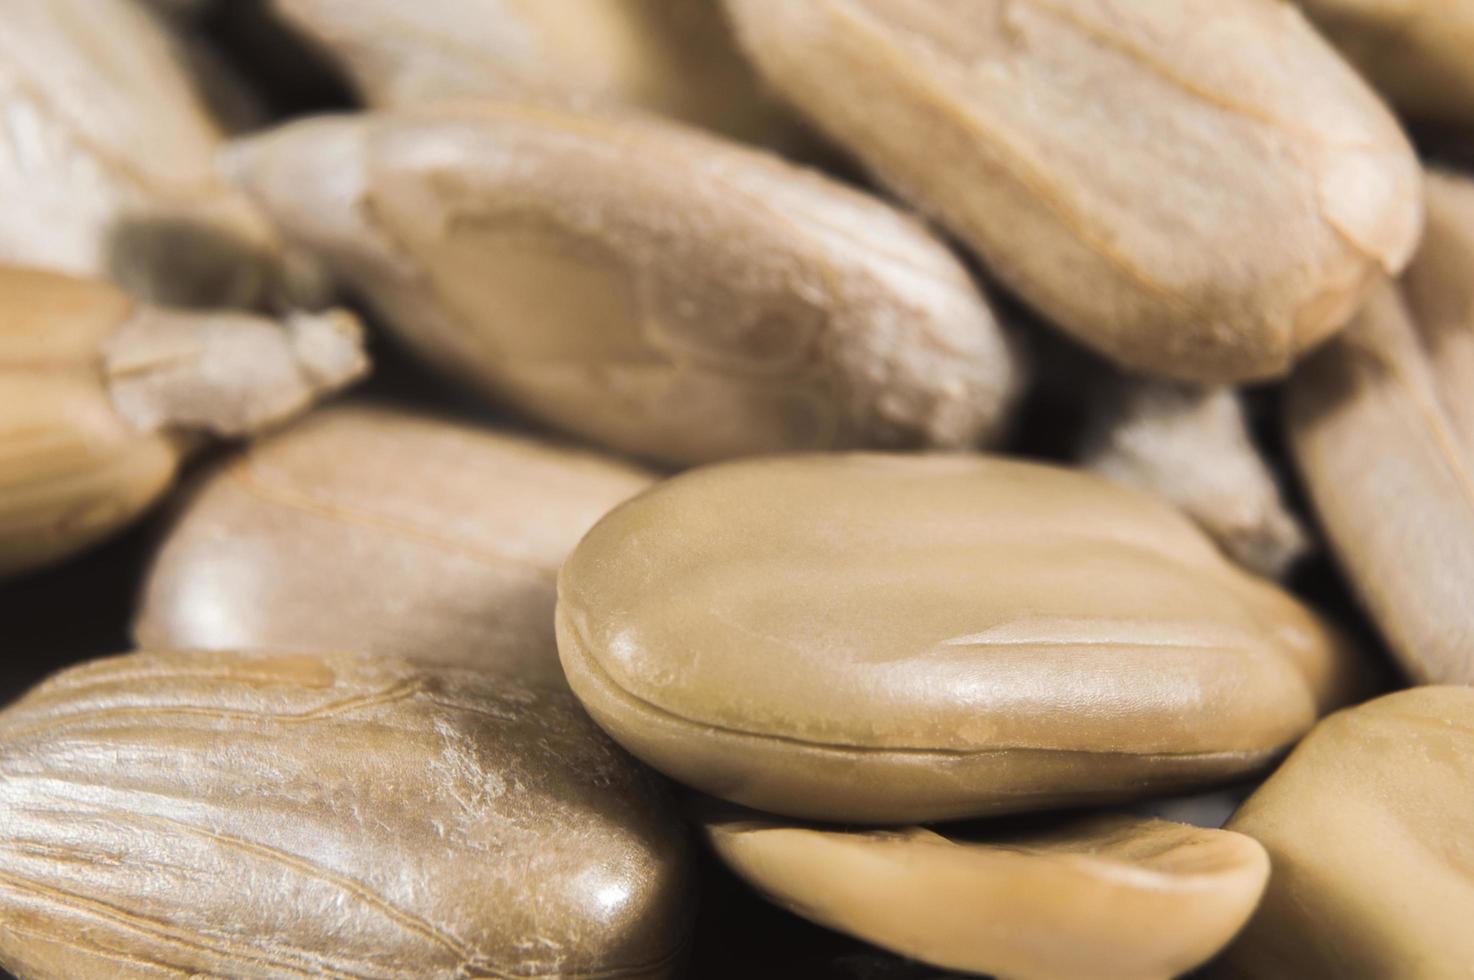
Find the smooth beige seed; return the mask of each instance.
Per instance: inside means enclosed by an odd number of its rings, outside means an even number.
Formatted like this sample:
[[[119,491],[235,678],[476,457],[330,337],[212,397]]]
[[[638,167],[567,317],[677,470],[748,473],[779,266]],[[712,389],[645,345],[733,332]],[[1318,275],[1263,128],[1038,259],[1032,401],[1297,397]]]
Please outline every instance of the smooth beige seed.
[[[1474,618],[1470,614],[1468,583],[1474,580],[1474,464],[1440,404],[1436,383],[1400,295],[1391,284],[1384,284],[1345,334],[1298,370],[1287,392],[1287,425],[1292,451],[1336,556],[1404,670],[1419,683],[1474,683]]]
[[[253,445],[210,475],[180,510],[147,577],[134,638],[145,648],[329,651],[349,649],[404,657],[414,661],[510,672],[530,682],[564,683],[552,629],[556,569],[584,533],[609,509],[650,485],[650,474],[594,455],[381,406],[355,405],[324,409],[271,439]]]
[[[363,375],[367,368],[358,321],[342,311],[313,316],[297,315],[280,322],[240,314],[167,311],[137,303],[113,286],[51,272],[0,266],[0,545],[0,578],[31,570],[77,553],[129,524],[169,488],[186,453],[206,436],[242,437],[275,425]]]
[[[1197,967],[1227,944],[1253,912],[1270,871],[1263,847],[1241,834],[1125,815],[1031,819],[1029,828],[978,826],[960,837],[919,827],[863,832],[804,827],[749,814],[717,817],[705,823],[705,836],[726,864],[774,902],[806,918],[908,956],[942,967],[1024,980],[1166,980]]]
[[[0,715],[0,966],[24,977],[110,980],[161,976],[447,978],[568,976],[653,978],[673,975],[692,904],[684,833],[655,777],[634,764],[593,727],[569,695],[470,672],[415,666],[383,657],[140,653],[77,667],[52,678]]]
[[[327,257],[343,280],[371,299],[390,327],[431,361],[546,423],[629,454],[680,464],[768,452],[865,446],[966,448],[1000,430],[1023,373],[1006,339],[964,268],[922,225],[878,200],[764,154],[661,121],[486,104],[309,120],[241,144],[230,163],[244,184],[296,240]]]
[[[1306,531],[1289,510],[1275,475],[1252,439],[1240,397],[1233,389],[1193,386],[1128,376],[1102,380],[1092,399],[1079,457],[1082,466],[1122,485],[1153,494],[1179,508],[1213,538],[1228,555],[1252,571],[1275,579],[1283,576],[1309,549]]]
[[[1268,851],[1274,870],[1260,910],[1227,955],[1218,975],[1244,978],[1291,977],[1307,980],[1373,980],[1466,977],[1474,960],[1474,878],[1468,858],[1474,843],[1469,814],[1474,811],[1474,690],[1463,687],[1424,687],[1396,693],[1325,719],[1296,749],[1287,761],[1243,806],[1227,826],[1260,841]]]
[[[594,106],[639,108],[742,140],[794,151],[812,149],[812,136],[767,90],[738,51],[720,4],[711,0],[418,0],[411,4],[387,0],[274,0],[274,9],[287,22],[317,42],[341,63],[372,107],[399,106],[451,99],[489,99],[586,108]]]
[[[1402,279],[1402,288],[1425,351],[1443,407],[1470,458],[1474,458],[1474,178],[1450,171],[1431,171],[1427,180],[1428,228],[1419,249]]]
[[[1193,0],[1121,3],[1110,0],[811,0],[726,0],[746,51],[782,93],[901,196],[922,208],[974,249],[1003,282],[1077,339],[1128,368],[1198,383],[1225,383],[1283,375],[1302,353],[1342,326],[1361,303],[1376,274],[1401,270],[1416,243],[1421,224],[1418,163],[1396,123],[1377,98],[1289,4],[1274,0]]]
[[[170,38],[164,26],[135,0],[0,0],[0,207],[0,260],[113,280],[147,301],[186,306],[249,306],[266,299],[291,300],[311,286],[304,270],[287,270],[275,232],[247,199],[215,177],[214,160],[222,134],[195,91],[183,48]]]
[[[559,572],[558,645],[569,683],[598,723],[636,755],[674,778],[711,794],[773,813],[847,822],[919,822],[1139,797],[1225,782],[1260,769],[1353,691],[1355,665],[1337,635],[1289,595],[1229,563],[1187,519],[1155,499],[1070,470],[987,457],[830,455],[733,462],[681,474],[611,512],[583,540]]]
[[[1463,126],[1474,125],[1474,59],[1469,55],[1474,43],[1474,4],[1466,0],[1298,0],[1314,23],[1402,114],[1419,120]]]

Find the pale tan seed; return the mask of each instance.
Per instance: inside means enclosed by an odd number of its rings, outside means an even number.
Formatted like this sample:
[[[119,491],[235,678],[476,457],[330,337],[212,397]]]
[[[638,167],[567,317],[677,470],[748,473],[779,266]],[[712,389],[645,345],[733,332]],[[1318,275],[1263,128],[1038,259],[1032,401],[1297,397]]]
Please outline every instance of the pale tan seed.
[[[146,578],[134,637],[142,647],[188,649],[354,650],[399,656],[416,661],[507,672],[532,682],[563,684],[552,628],[556,570],[583,534],[609,509],[651,484],[651,474],[598,456],[384,406],[354,405],[324,409],[219,466],[179,509]]]
[[[1474,619],[1470,615],[1468,583],[1474,580],[1474,464],[1440,403],[1436,381],[1397,288],[1384,283],[1345,334],[1300,368],[1290,384],[1287,401],[1287,427],[1294,456],[1336,556],[1405,671],[1418,682],[1474,683]]]
[[[1318,715],[1355,694],[1356,661],[1332,629],[1288,594],[1232,565],[1196,527],[1166,504],[1084,473],[989,457],[833,454],[731,462],[679,475],[613,511],[584,538],[560,571],[557,622],[559,651],[571,686],[596,720],[636,755],[682,782],[752,808],[807,818],[868,823],[919,822],[1139,797],[1225,782],[1259,770],[1308,730]]]
[[[1118,483],[1158,496],[1182,510],[1205,530],[1228,555],[1254,572],[1274,578],[1282,577],[1309,549],[1306,532],[1288,507],[1272,469],[1252,439],[1240,396],[1230,388],[1193,386],[1129,376],[1102,379],[1089,401],[1086,431],[1079,452],[1080,465]]]
[[[113,286],[51,272],[0,266],[0,577],[28,571],[79,552],[129,524],[168,489],[185,454],[206,436],[242,437],[277,424],[362,375],[367,368],[358,321],[341,311],[314,316],[296,315],[282,323],[240,314],[168,311],[135,302]]]
[[[1402,288],[1429,363],[1442,405],[1469,456],[1474,459],[1474,179],[1458,172],[1431,170],[1427,180],[1428,228],[1423,240],[1402,280]]]
[[[897,193],[921,207],[969,245],[1001,280],[1074,337],[1129,368],[1202,384],[1281,376],[1302,353],[1342,326],[1360,304],[1376,274],[1401,270],[1416,243],[1421,221],[1418,164],[1395,121],[1371,91],[1289,4],[1275,0],[1199,0],[1119,3],[1112,0],[726,0],[746,51],[778,89]]]
[[[1271,869],[1263,848],[1245,835],[1126,815],[1031,819],[1030,825],[935,831],[919,827],[864,832],[785,824],[757,813],[736,813],[709,818],[703,826],[707,839],[728,866],[774,902],[813,921],[937,966],[1021,980],[1145,980],[1173,978],[1198,966],[1227,944],[1252,913]]]
[[[797,153],[814,150],[814,141],[793,115],[768,91],[738,51],[720,4],[711,0],[418,0],[412,3],[383,0],[273,0],[279,16],[330,52],[346,69],[371,106],[400,106],[450,99],[489,99],[538,103],[577,108],[621,106],[646,110],[739,139]]]
[[[1474,43],[1474,5],[1465,0],[1298,0],[1301,7],[1334,44],[1377,87],[1402,114],[1419,120],[1462,126],[1474,125],[1474,59],[1469,56]]]
[[[659,783],[604,738],[566,693],[525,686],[513,680],[357,655],[248,655],[222,653],[135,653],[62,672],[0,715],[0,965],[23,977],[110,980],[161,976],[442,978],[555,976],[655,978],[673,976],[693,903],[682,830]]]
[[[213,162],[222,134],[194,89],[186,54],[154,17],[133,0],[3,0],[0,4],[0,262],[47,267],[74,274],[114,279],[140,298],[167,304],[194,306],[248,306],[270,299],[310,298],[311,276],[289,268],[273,229],[250,202],[216,177]]]
[[[1474,879],[1468,859],[1474,840],[1468,815],[1474,811],[1474,691],[1466,687],[1424,687],[1393,694],[1327,718],[1297,747],[1285,764],[1245,803],[1227,826],[1262,842],[1274,867],[1263,903],[1214,976],[1242,978],[1291,977],[1301,980],[1369,980],[1462,977],[1474,961]]]
[[[243,184],[296,240],[325,256],[344,280],[371,300],[390,328],[431,361],[543,422],[625,453],[680,464],[765,452],[871,446],[964,448],[999,434],[1022,378],[1019,361],[962,264],[918,222],[878,200],[771,156],[661,121],[489,103],[305,121],[241,144],[230,162]]]

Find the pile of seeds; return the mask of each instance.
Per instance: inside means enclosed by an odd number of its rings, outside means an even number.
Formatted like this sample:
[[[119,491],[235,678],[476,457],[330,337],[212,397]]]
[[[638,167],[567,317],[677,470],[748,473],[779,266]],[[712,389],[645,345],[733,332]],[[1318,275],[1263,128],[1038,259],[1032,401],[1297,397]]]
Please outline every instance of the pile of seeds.
[[[442,978],[786,977],[909,980],[976,973],[1016,980],[1465,978],[1474,956],[1474,170],[1474,0],[0,0],[0,612],[11,628],[0,708],[0,966],[22,979],[164,976]]]

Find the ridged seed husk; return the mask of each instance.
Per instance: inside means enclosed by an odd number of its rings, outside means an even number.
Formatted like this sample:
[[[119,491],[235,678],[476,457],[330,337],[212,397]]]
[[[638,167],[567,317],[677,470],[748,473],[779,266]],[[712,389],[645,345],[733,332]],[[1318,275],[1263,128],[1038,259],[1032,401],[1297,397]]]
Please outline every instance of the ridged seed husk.
[[[1400,271],[1416,243],[1421,223],[1418,163],[1392,115],[1292,6],[1279,0],[1199,0],[1123,3],[1107,0],[726,0],[745,49],[775,87],[893,190],[937,219],[974,250],[998,278],[1075,338],[1130,369],[1198,383],[1227,383],[1283,375],[1300,355],[1345,324],[1379,274]]]
[[[606,511],[650,485],[651,474],[600,456],[380,405],[362,404],[326,408],[219,465],[177,511],[146,579],[134,638],[145,648],[203,649],[356,650],[425,662],[511,673],[530,682],[564,683],[552,630],[556,569],[581,537]]]
[[[344,280],[372,300],[387,325],[433,362],[542,421],[625,453],[681,464],[766,452],[863,446],[969,446],[1000,432],[1023,373],[1017,357],[961,263],[918,222],[874,198],[761,153],[658,120],[571,113],[524,106],[481,104],[305,121],[239,145],[230,166],[295,240],[325,255]]]
[[[5,396],[0,408],[0,577],[32,570],[83,550],[132,522],[171,486],[184,455],[206,435],[241,437],[276,425],[362,375],[367,368],[358,323],[344,312],[292,317],[285,324],[248,315],[166,311],[138,303],[110,284],[39,270],[0,266],[0,380]]]
[[[384,657],[139,653],[72,669],[45,683],[0,716],[0,965],[26,978],[137,978],[158,976],[448,978],[491,977],[661,977],[673,975],[691,905],[683,834],[659,784],[598,733],[568,695],[466,672],[412,666]]]
[[[1437,382],[1398,288],[1386,282],[1343,335],[1298,370],[1288,389],[1287,425],[1292,452],[1337,558],[1403,669],[1418,683],[1474,683],[1474,619],[1470,615],[1468,583],[1474,580],[1474,462],[1441,404]]]
[[[803,125],[769,92],[739,52],[719,2],[695,0],[425,0],[410,4],[389,0],[274,0],[274,9],[288,23],[315,41],[344,67],[371,106],[381,107],[460,99],[488,99],[579,108],[598,106],[643,109],[735,138],[801,154],[817,148]]]

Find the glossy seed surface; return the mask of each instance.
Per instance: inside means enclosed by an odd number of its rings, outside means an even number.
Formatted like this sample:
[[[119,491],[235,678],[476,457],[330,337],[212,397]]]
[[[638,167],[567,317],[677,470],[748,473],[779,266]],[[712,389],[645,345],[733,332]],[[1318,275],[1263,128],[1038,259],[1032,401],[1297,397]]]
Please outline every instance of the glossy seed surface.
[[[1245,835],[1123,815],[1101,815],[1062,820],[1039,817],[1031,828],[975,826],[964,836],[917,827],[865,832],[792,825],[751,813],[709,820],[704,827],[709,843],[732,870],[777,903],[805,917],[938,966],[1024,980],[1071,980],[1086,976],[1108,980],[1140,980],[1175,977],[1201,964],[1225,945],[1253,912],[1270,870],[1263,848]]]
[[[466,672],[415,666],[382,657],[139,653],[77,667],[48,680],[0,716],[0,966],[26,977],[129,978],[161,975],[430,977],[669,976],[681,949],[689,907],[683,835],[660,786],[597,731],[567,694]]]
[[[653,477],[640,469],[595,455],[376,403],[329,407],[221,465],[195,490],[174,519],[146,582],[134,639],[145,647],[187,649],[361,650],[424,662],[511,673],[525,680],[563,684],[552,629],[555,571],[585,531],[614,506],[648,486]]]
[[[768,812],[839,821],[924,821],[1125,798],[1232,779],[1263,767],[1348,693],[1354,662],[1329,627],[1285,592],[1234,567],[1186,518],[1149,497],[1065,469],[993,458],[856,454],[762,459],[707,467],[675,478],[612,512],[587,535],[560,572],[557,628],[560,654],[573,689],[597,721],[640,758],[691,786]]]

